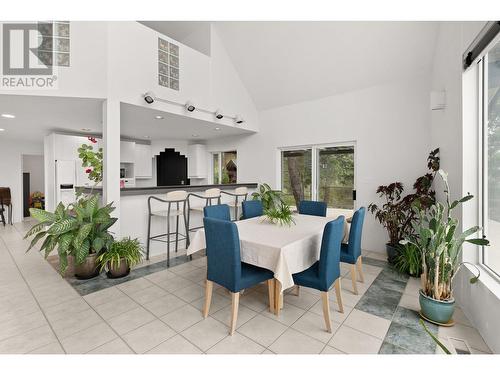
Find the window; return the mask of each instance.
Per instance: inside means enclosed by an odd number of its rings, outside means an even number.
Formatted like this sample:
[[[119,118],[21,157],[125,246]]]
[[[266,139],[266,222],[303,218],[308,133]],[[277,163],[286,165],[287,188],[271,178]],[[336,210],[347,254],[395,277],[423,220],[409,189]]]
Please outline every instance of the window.
[[[500,41],[483,57],[480,63],[482,67],[480,71],[483,77],[479,81],[483,83],[482,92],[482,99],[483,103],[482,144],[483,151],[482,156],[482,225],[484,234],[490,241],[490,246],[483,247],[482,262],[499,276],[500,274]]]
[[[228,151],[226,152],[219,152],[213,153],[212,169],[213,171],[213,184],[230,184],[237,183],[237,151]]]
[[[337,146],[316,146],[285,150],[281,150],[281,189],[285,195],[285,199],[288,204],[295,206],[302,200],[318,200],[327,202],[330,208],[354,209],[354,145],[339,145]]]
[[[179,46],[168,42],[162,38],[158,38],[158,84],[165,87],[179,91]]]
[[[38,22],[38,30],[41,35],[39,39],[41,44],[37,50],[38,58],[47,66],[59,66],[70,67],[70,25],[69,21],[57,21],[55,22]]]

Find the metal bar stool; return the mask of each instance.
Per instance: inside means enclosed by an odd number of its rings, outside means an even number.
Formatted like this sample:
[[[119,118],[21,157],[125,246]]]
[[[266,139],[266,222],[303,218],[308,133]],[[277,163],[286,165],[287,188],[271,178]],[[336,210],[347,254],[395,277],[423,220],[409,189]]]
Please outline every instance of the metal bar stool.
[[[241,203],[242,201],[246,201],[247,199],[248,193],[248,189],[245,187],[239,187],[234,190],[234,192],[225,191],[221,191],[222,194],[225,194],[231,196],[235,198],[234,201],[227,204],[231,207],[234,207],[234,221],[238,221],[239,220],[238,213],[239,207],[241,207]],[[239,198],[243,198],[242,199],[240,203]]]
[[[167,267],[170,267],[170,243],[175,241],[175,252],[178,252],[178,248],[179,236],[186,241],[186,249],[189,245],[190,241],[189,237],[188,222],[186,206],[188,203],[188,193],[185,191],[173,191],[166,194],[166,199],[161,199],[154,196],[148,197],[148,238],[146,255],[146,259],[149,260],[150,246],[150,241],[157,241],[167,243]],[[167,232],[159,235],[151,236],[151,219],[153,216],[162,217],[167,219]],[[158,201],[163,203],[167,203],[167,210],[159,211],[151,211],[151,201],[153,200]],[[183,216],[185,228],[185,234],[179,233],[179,216]],[[176,217],[176,227],[174,232],[170,232],[170,218]],[[175,234],[175,239],[171,239],[170,236]],[[172,204],[175,204],[175,208],[172,210]],[[182,210],[180,207],[180,203],[182,203]]]
[[[194,197],[205,200],[205,206],[211,206],[215,200],[217,204],[221,204],[221,190],[217,188],[212,188],[206,190],[201,194],[190,193],[187,198],[188,214],[188,219],[187,219],[189,231],[194,231],[198,229],[203,228],[203,225],[196,227],[190,228],[191,212],[192,210],[202,212],[204,206],[198,207],[191,207],[190,202],[190,197]]]

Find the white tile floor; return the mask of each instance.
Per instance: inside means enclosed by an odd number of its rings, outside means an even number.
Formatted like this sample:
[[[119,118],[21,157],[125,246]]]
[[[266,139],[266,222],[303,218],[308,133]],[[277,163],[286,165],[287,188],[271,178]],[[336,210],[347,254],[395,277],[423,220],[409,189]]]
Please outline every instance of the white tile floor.
[[[203,287],[206,263],[203,258],[82,297],[65,281],[54,270],[36,251],[25,254],[28,242],[21,238],[28,225],[19,224],[0,228],[0,353],[90,353],[94,354],[131,353],[167,354],[194,353],[244,353],[279,354],[306,353],[310,354],[377,353],[391,322],[353,308],[380,271],[379,267],[365,265],[365,284],[358,283],[359,296],[353,294],[347,267],[342,266],[344,313],[338,313],[335,296],[331,293],[332,326],[334,332],[330,334],[325,331],[319,292],[302,287],[299,297],[286,293],[282,314],[278,317],[268,312],[267,286],[261,285],[246,291],[241,297],[237,330],[233,337],[228,335],[231,301],[223,288],[215,288],[209,318],[203,319],[200,311],[204,300]],[[475,353],[488,353],[489,349],[461,311],[457,309],[455,327],[439,330],[439,337],[449,336],[467,339]],[[412,309],[418,308],[418,280],[410,280],[399,305]],[[383,255],[370,252],[369,257],[385,259]]]

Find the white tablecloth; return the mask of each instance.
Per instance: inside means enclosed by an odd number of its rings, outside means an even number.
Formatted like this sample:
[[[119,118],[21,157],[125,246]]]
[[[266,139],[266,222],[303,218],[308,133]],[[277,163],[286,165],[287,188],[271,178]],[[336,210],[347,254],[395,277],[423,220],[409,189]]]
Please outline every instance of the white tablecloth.
[[[258,266],[273,271],[276,279],[280,281],[283,290],[294,286],[292,275],[308,268],[319,259],[322,236],[325,224],[336,217],[322,217],[294,214],[295,225],[287,226],[281,226],[268,222],[263,216],[236,222],[240,238],[241,258],[243,262]],[[199,229],[191,240],[187,253],[189,255],[206,248],[204,229]],[[345,224],[343,242],[347,242],[348,237],[349,225]]]

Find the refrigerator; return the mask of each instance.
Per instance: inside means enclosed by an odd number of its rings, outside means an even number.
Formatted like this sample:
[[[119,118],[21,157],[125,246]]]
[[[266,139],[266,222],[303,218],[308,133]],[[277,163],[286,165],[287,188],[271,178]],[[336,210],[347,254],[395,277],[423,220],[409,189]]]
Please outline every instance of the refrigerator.
[[[74,160],[56,160],[56,204],[61,202],[65,205],[75,202],[76,198],[75,184],[76,174],[76,166]]]

